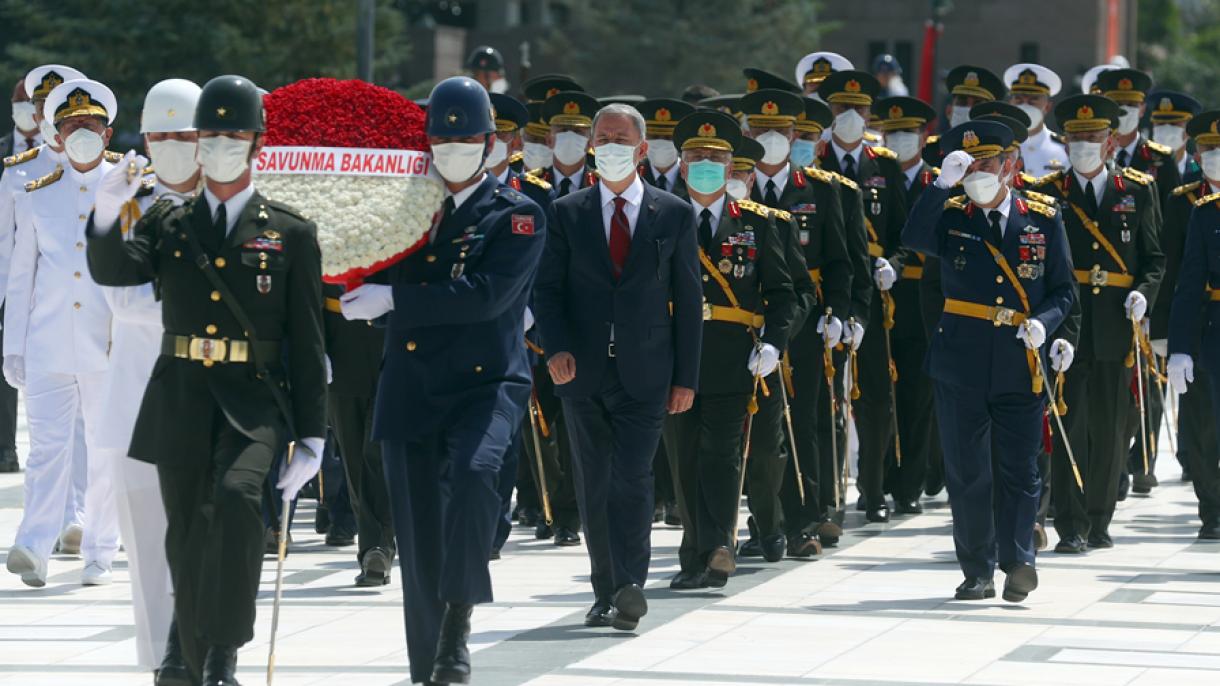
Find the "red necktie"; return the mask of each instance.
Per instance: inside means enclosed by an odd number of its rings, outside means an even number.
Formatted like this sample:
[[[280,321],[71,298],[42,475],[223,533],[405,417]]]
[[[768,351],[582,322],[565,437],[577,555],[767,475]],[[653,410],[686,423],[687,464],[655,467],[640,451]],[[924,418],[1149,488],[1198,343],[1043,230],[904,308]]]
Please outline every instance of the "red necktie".
[[[630,249],[631,240],[629,223],[624,210],[626,200],[621,197],[614,197],[615,206],[611,219],[609,243],[609,251],[611,260],[614,266],[616,280],[620,277],[624,268]]]

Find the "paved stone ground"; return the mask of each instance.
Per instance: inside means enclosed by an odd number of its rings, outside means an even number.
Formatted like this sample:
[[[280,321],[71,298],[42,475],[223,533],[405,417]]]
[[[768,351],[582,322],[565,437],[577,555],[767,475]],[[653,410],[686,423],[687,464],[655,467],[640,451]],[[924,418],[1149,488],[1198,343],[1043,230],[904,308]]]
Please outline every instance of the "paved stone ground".
[[[928,502],[928,513],[882,525],[864,525],[854,512],[843,545],[816,562],[744,563],[723,592],[675,593],[664,582],[676,569],[680,530],[658,527],[654,532],[654,559],[648,593],[651,611],[636,634],[585,629],[580,621],[591,600],[584,549],[556,548],[518,529],[493,570],[497,601],[476,610],[473,639],[476,684],[492,686],[673,686],[677,684],[893,684],[916,683],[1028,684],[1220,684],[1220,544],[1197,543],[1193,492],[1180,482],[1177,465],[1162,445],[1161,485],[1150,498],[1132,498],[1121,505],[1112,531],[1118,547],[1077,558],[1044,554],[1038,562],[1042,586],[1023,605],[948,600],[961,577],[953,558],[949,516],[944,496]],[[294,533],[296,541],[288,560],[275,683],[284,685],[408,685],[398,580],[383,590],[355,589],[354,549],[328,549],[312,531],[312,509],[302,507]],[[135,654],[126,562],[119,558],[112,587],[80,587],[80,558],[56,557],[46,589],[26,589],[15,576],[0,571],[0,686],[102,686],[152,683],[150,676],[132,668]],[[274,563],[267,559],[255,641],[242,650],[240,675],[246,685],[264,683]],[[20,515],[21,475],[0,475],[0,543],[10,544]]]

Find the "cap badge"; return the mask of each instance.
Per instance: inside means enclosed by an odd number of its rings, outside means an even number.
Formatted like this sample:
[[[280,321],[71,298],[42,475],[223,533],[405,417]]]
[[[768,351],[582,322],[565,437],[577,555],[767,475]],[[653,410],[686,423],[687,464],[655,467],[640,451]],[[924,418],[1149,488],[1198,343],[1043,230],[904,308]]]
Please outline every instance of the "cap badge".
[[[553,96],[560,92],[559,88],[552,87],[546,91],[546,99]]]
[[[1037,75],[1031,70],[1026,70],[1021,72],[1018,78],[1018,83],[1025,85],[1033,85],[1037,83]]]
[[[226,108],[222,106],[222,107],[217,108],[216,112],[217,116],[222,118],[226,116],[227,112]]]
[[[963,149],[976,147],[980,144],[980,140],[977,134],[972,130],[968,130],[963,133],[962,142]]]
[[[56,87],[64,82],[64,78],[54,71],[49,71],[44,76],[40,85],[42,87],[36,90],[44,90],[48,93]]]
[[[856,80],[852,79],[847,81],[844,85],[844,91],[851,93],[856,93],[860,92],[861,88],[860,83]]]
[[[889,119],[897,119],[903,117],[903,110],[899,105],[895,105],[890,107],[889,112]]]
[[[564,104],[563,109],[563,113],[570,115],[576,114],[580,114],[580,107],[578,103],[574,101],[569,101]]]
[[[1087,105],[1083,105],[1077,110],[1076,117],[1077,119],[1084,120],[1092,119],[1094,115],[1093,109]]]
[[[1173,105],[1171,99],[1167,97],[1163,97],[1160,101],[1157,108],[1159,111],[1166,112],[1171,112],[1173,109]]]
[[[963,84],[970,87],[975,87],[979,86],[980,81],[977,73],[972,71],[967,73],[963,81]]]
[[[656,110],[655,115],[655,120],[659,122],[667,122],[671,121],[672,117],[671,112],[667,108],[661,107]]]
[[[172,108],[168,110],[167,109],[166,116],[172,118],[177,115],[176,114],[176,110]]]
[[[773,101],[767,101],[762,105],[761,109],[761,113],[765,115],[775,115],[779,113],[779,109],[777,104]]]
[[[824,76],[832,73],[832,67],[830,61],[825,58],[819,58],[813,65],[812,71],[816,74],[822,75]]]
[[[757,79],[752,78],[747,80],[747,92],[753,92],[759,89],[759,85]]]
[[[459,119],[458,113],[454,112],[450,112],[447,116],[446,120],[448,124],[452,125],[456,125]]]
[[[703,123],[698,130],[698,136],[707,138],[714,137],[718,134],[717,133],[716,127],[710,123]]]
[[[73,109],[87,107],[90,103],[90,97],[88,93],[81,89],[76,89],[67,98],[69,107]]]
[[[1133,83],[1130,79],[1124,78],[1118,81],[1117,86],[1118,90],[1129,91],[1133,89]]]

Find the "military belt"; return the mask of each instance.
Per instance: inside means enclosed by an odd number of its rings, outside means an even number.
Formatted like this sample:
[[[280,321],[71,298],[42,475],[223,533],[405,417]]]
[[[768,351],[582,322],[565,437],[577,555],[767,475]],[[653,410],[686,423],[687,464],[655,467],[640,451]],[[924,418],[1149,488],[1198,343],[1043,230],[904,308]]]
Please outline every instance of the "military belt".
[[[739,324],[757,329],[762,327],[765,322],[764,316],[741,308],[726,306],[714,305],[704,302],[702,309],[702,320],[707,321],[719,321]],[[671,315],[673,311],[673,305],[671,301],[669,308]]]
[[[951,314],[989,321],[996,327],[1005,326],[1018,326],[1026,321],[1027,316],[1023,313],[1013,309],[986,305],[948,298],[944,302],[944,312]]]
[[[811,279],[816,283],[820,283],[822,278],[822,273],[821,268],[813,268],[808,270],[808,273]]]
[[[1220,302],[1220,289],[1213,289],[1209,288],[1207,289],[1209,300],[1212,302]]]
[[[1112,287],[1131,288],[1134,283],[1134,276],[1127,274],[1106,271],[1096,267],[1091,270],[1073,270],[1078,283],[1095,287]]]
[[[202,362],[205,366],[209,367],[216,363],[247,363],[251,361],[250,343],[245,340],[188,336],[165,333],[163,336],[161,352],[176,358]],[[270,359],[280,359],[280,346],[278,342],[259,342],[259,352]]]
[[[341,301],[337,298],[326,297],[324,300],[324,307],[326,311],[338,314],[342,314]]]
[[[923,267],[915,265],[916,266],[909,265],[903,267],[902,274],[902,278],[918,280],[922,279],[923,273]]]

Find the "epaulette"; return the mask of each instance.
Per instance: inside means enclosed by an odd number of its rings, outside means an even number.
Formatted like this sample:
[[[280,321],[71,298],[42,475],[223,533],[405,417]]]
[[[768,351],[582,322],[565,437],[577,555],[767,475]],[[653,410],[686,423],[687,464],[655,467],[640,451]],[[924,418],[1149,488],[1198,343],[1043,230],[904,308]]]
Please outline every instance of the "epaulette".
[[[944,209],[950,209],[965,210],[970,201],[968,196],[962,195],[955,196],[947,200],[944,205]]]
[[[876,145],[869,147],[876,155],[897,161],[897,155],[893,150],[883,146]]]
[[[155,188],[155,177],[146,177],[141,180],[139,188],[137,190],[135,197],[140,198],[146,197],[152,194]]]
[[[810,179],[814,181],[819,181],[825,183],[830,183],[835,179],[834,175],[830,172],[811,166],[804,168],[805,175]]]
[[[57,181],[62,177],[64,172],[63,167],[57,165],[53,171],[35,180],[25,183],[25,189],[28,193],[50,185]]]
[[[936,134],[937,135],[932,135],[928,136],[926,140],[926,144],[930,145],[931,144],[935,144],[939,141],[940,135]]]
[[[774,208],[770,208],[774,216],[779,220],[785,222],[792,222],[792,216],[790,212],[783,210]]]
[[[1049,218],[1054,218],[1056,214],[1056,210],[1055,207],[1029,198],[1026,203],[1030,210],[1031,210]]]
[[[1129,167],[1124,167],[1122,170],[1122,174],[1125,178],[1144,186],[1150,185],[1155,180],[1152,176]]]
[[[493,191],[494,195],[507,201],[514,203],[520,203],[527,200],[526,196],[510,187],[500,186]]]
[[[860,189],[857,183],[853,180],[841,174],[834,172],[825,172],[831,175],[833,179],[837,181],[842,185],[854,191],[858,192]]]
[[[1022,192],[1029,200],[1049,206],[1053,208],[1057,206],[1058,199],[1049,195],[1033,191],[1023,190]]]
[[[1194,203],[1196,207],[1201,207],[1215,201],[1220,201],[1220,191],[1203,197]]]
[[[264,198],[262,202],[266,205],[300,220],[305,222],[309,221],[307,218],[300,214],[299,210],[290,206],[274,200]],[[196,197],[204,197],[202,192]]]
[[[742,209],[764,217],[769,217],[776,211],[771,208],[748,199],[742,199],[735,202]]]
[[[1146,140],[1144,144],[1149,149],[1163,156],[1170,156],[1173,152],[1171,148],[1155,141],[1150,140]]]
[[[4,168],[12,167],[37,158],[43,146],[38,146],[18,154],[3,158],[3,164]]]
[[[1037,178],[1030,184],[1034,186],[1041,186],[1058,181],[1058,180],[1064,176],[1064,170],[1057,170]]]
[[[1021,171],[1018,176],[1021,182],[1027,186],[1036,184],[1039,182],[1039,178],[1032,175],[1025,171]]]
[[[871,143],[881,140],[880,136],[874,133],[867,131],[865,131],[863,135],[863,139]]]
[[[510,164],[514,164],[523,161],[524,157],[524,153],[520,151],[514,153],[509,156],[508,160]]]
[[[552,185],[532,172],[528,172],[522,175],[528,182],[541,188],[546,191],[550,191],[552,189]]]
[[[1172,195],[1176,196],[1185,194],[1198,188],[1202,183],[1201,179],[1190,183],[1178,186],[1172,190]]]
[[[112,163],[118,163],[124,156],[123,154],[115,151],[108,150],[104,152],[104,157],[105,161]]]
[[[1049,131],[1049,137],[1055,142],[1064,146],[1065,140],[1062,134],[1053,131]]]

